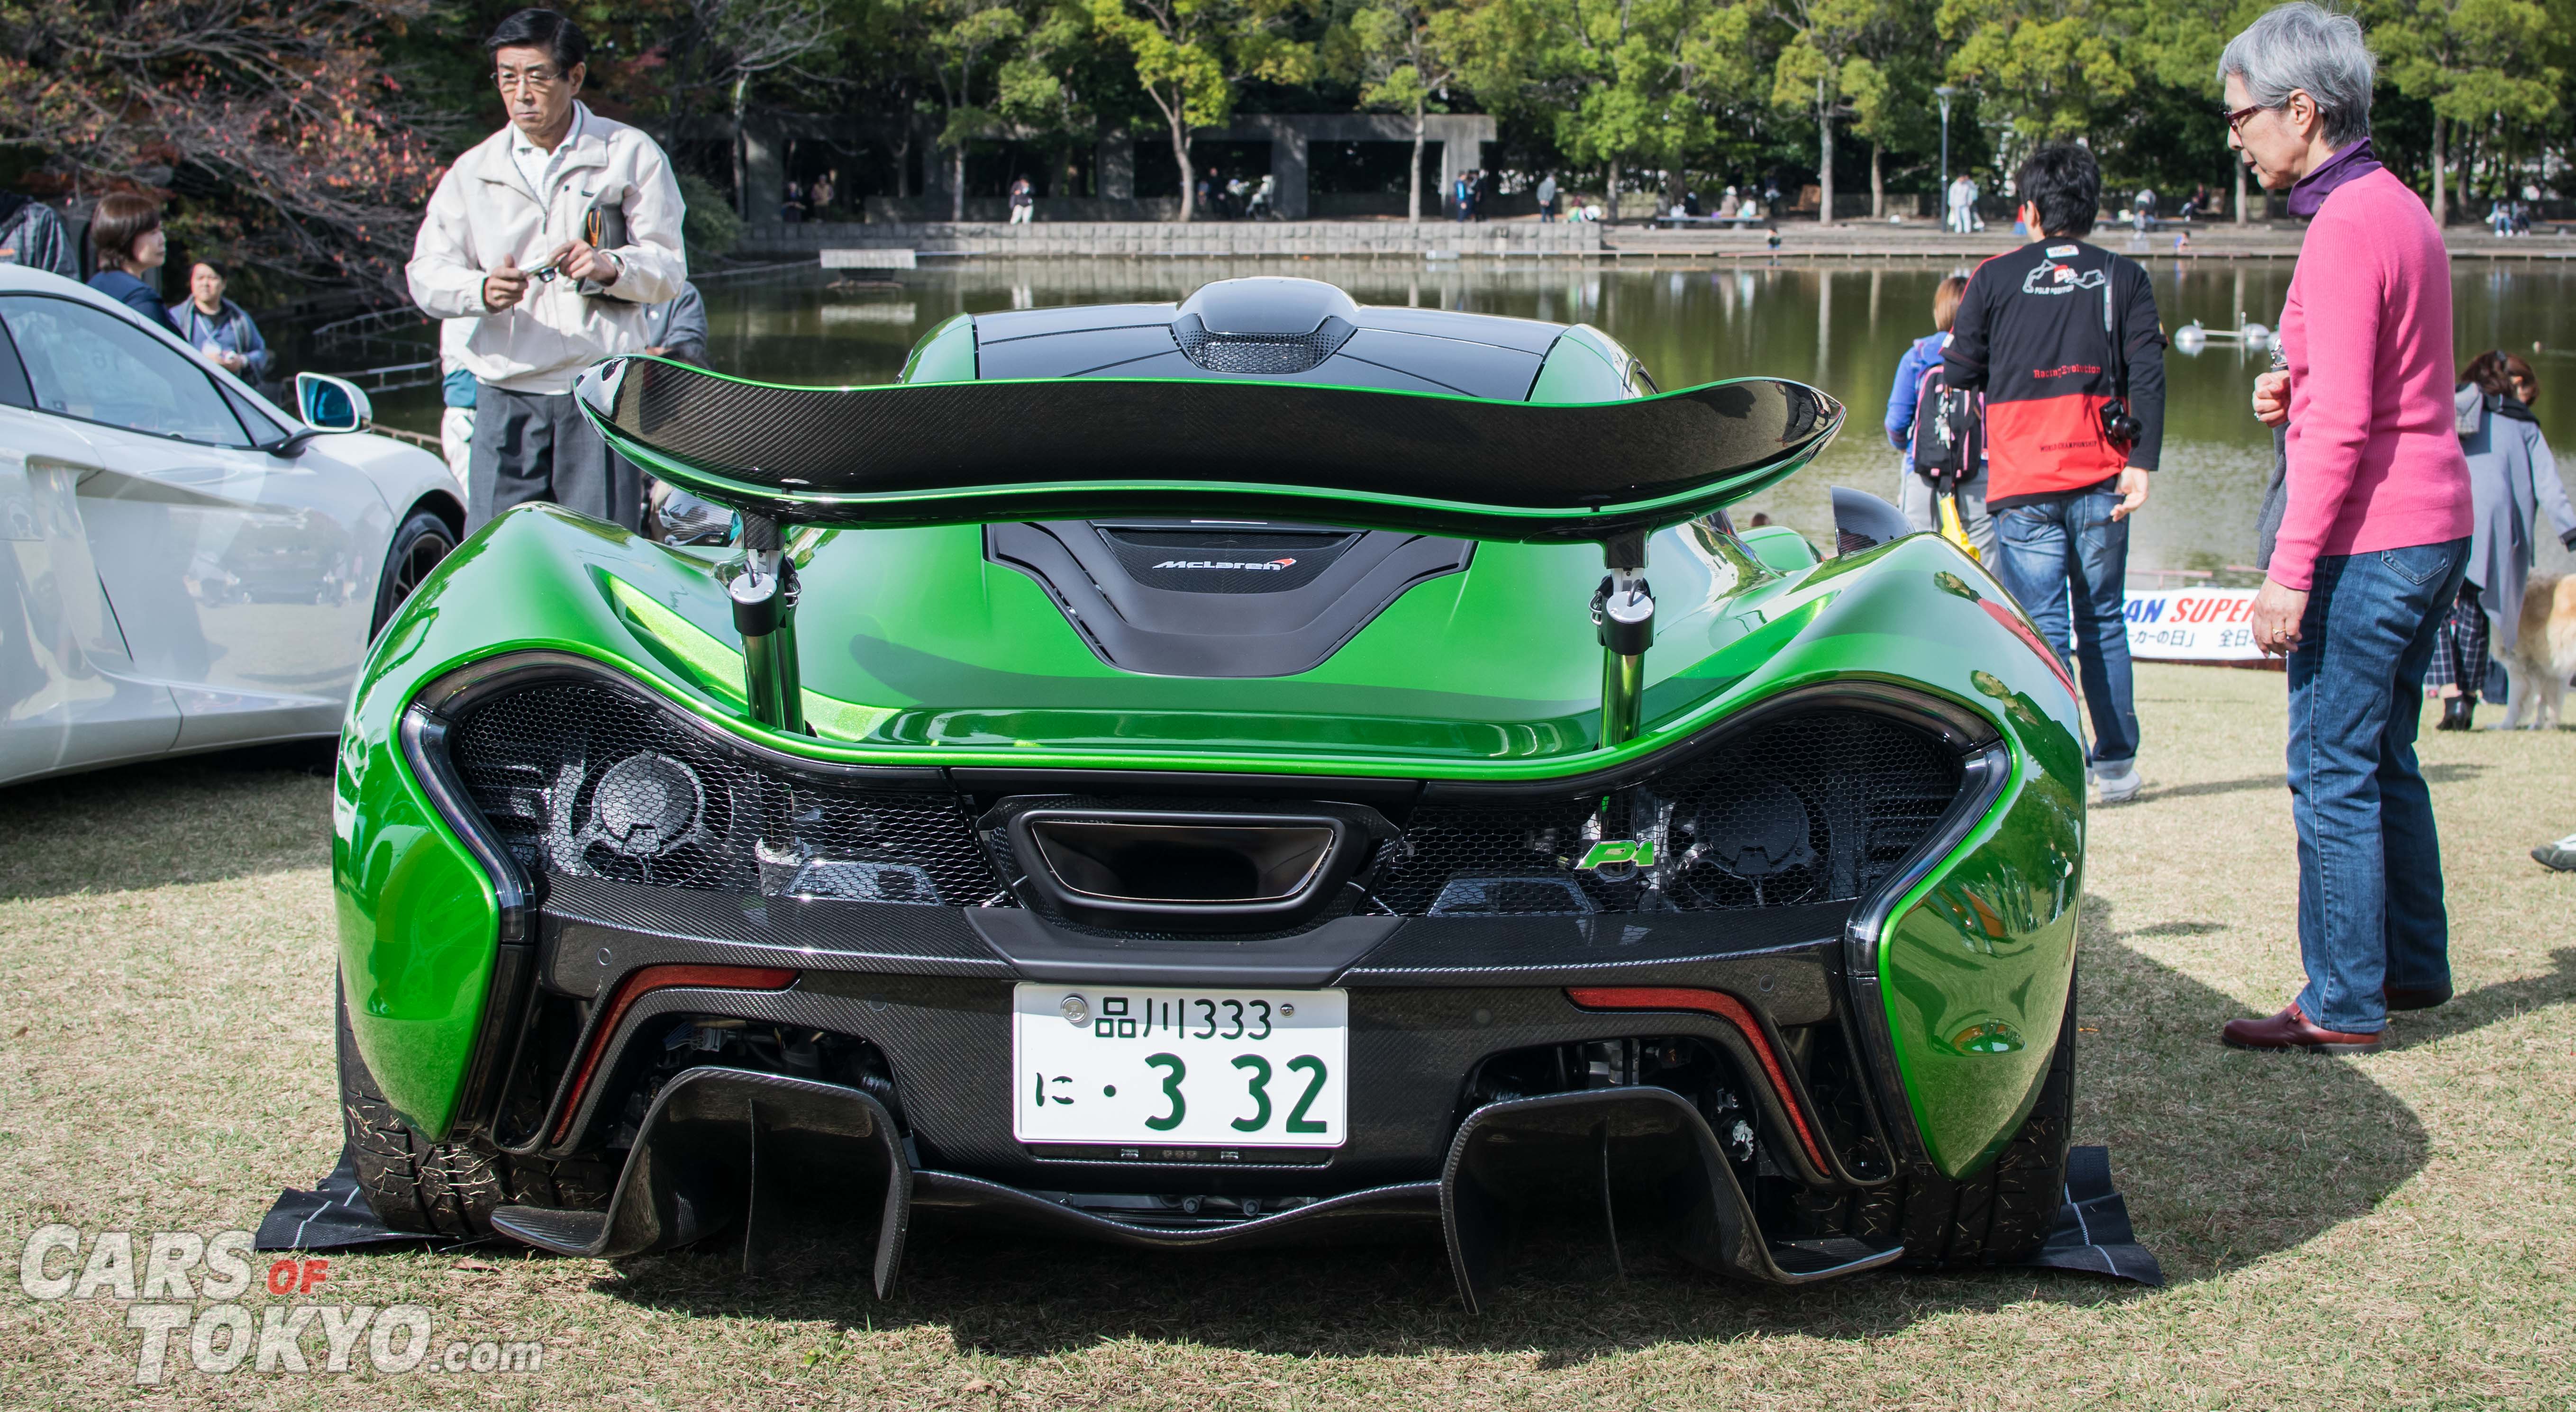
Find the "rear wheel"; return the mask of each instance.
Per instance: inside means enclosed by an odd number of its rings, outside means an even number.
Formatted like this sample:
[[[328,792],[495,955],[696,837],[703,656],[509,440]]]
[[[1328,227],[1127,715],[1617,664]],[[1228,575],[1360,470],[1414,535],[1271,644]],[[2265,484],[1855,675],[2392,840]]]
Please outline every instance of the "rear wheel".
[[[397,529],[390,542],[386,563],[381,578],[369,637],[377,636],[404,602],[456,546],[456,534],[440,516],[425,510],[415,510]]]
[[[2072,986],[2049,1071],[2028,1118],[1989,1167],[1955,1181],[1926,1166],[1903,1172],[1889,1185],[1862,1194],[1855,1203],[1850,1233],[1867,1238],[1903,1237],[1908,1264],[1953,1267],[2012,1265],[2023,1262],[2045,1242],[2062,1208],[2074,1089],[2075,998]]]
[[[431,1143],[410,1127],[384,1098],[355,1044],[343,995],[336,1002],[339,1082],[348,1152],[360,1186],[378,1217],[395,1230],[459,1238],[487,1235],[491,1210],[504,1203],[595,1209],[606,1206],[608,1192],[601,1164],[552,1162],[507,1156],[474,1142]]]

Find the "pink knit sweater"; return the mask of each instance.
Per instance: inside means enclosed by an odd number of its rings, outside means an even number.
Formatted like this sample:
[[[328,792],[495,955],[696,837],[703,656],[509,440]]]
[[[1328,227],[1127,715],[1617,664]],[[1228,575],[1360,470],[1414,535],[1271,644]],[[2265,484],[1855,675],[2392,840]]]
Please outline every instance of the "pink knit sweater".
[[[2448,541],[2471,533],[2471,491],[2453,419],[2452,302],[2447,251],[2421,197],[2381,169],[2345,183],[2329,195],[2307,231],[2280,325],[2291,376],[2286,507],[2267,577],[2290,589],[2309,589],[2316,558]]]

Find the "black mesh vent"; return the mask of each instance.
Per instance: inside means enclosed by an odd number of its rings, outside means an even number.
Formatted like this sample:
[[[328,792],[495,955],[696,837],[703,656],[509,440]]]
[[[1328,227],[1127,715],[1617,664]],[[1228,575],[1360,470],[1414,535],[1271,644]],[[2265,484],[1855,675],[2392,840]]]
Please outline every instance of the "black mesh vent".
[[[1209,332],[1196,314],[1186,314],[1173,324],[1173,335],[1182,352],[1196,365],[1211,372],[1253,374],[1285,374],[1309,371],[1331,357],[1355,331],[1352,325],[1339,317],[1327,316],[1311,334],[1234,334]]]
[[[1237,533],[1222,531],[1101,529],[1100,533],[1123,569],[1136,581],[1150,588],[1187,592],[1232,594],[1282,592],[1304,586],[1325,571],[1359,536],[1347,533]]]
[[[979,906],[1002,890],[974,840],[972,823],[952,795],[857,788],[759,766],[618,691],[566,681],[531,687],[473,707],[451,733],[451,763],[502,843],[532,872],[659,885],[863,901]]]
[[[1428,806],[1415,810],[1405,830],[1409,853],[1394,853],[1372,889],[1384,906],[1403,915],[1513,915],[1716,910],[1856,899],[1881,882],[1932,830],[1962,788],[1959,758],[1937,740],[1884,717],[1855,711],[1821,711],[1761,726],[1658,777],[1610,796],[1491,806]]]

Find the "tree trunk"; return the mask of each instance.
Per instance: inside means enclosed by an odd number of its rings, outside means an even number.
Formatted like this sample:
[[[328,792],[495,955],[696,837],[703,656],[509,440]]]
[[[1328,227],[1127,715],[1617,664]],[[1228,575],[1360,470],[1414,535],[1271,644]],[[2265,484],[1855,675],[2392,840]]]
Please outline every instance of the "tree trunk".
[[[1189,147],[1188,129],[1176,102],[1168,122],[1170,137],[1180,176],[1180,201],[1178,219],[1182,224],[1194,220],[1196,212],[1194,197],[1195,178]]]
[[[1871,161],[1870,174],[1872,199],[1871,212],[1873,221],[1883,220],[1885,216],[1885,194],[1883,182],[1882,158],[1883,150],[1881,143],[1873,141],[1871,149]]]
[[[1619,187],[1622,163],[1616,158],[1612,158],[1607,165],[1606,194],[1606,215],[1608,223],[1614,224],[1620,219],[1620,202]]]
[[[911,180],[913,173],[910,163],[910,154],[914,144],[911,128],[908,123],[902,128],[903,136],[899,142],[889,138],[888,143],[890,152],[893,157],[897,183],[895,195],[898,200],[908,199],[911,194]]]
[[[1408,172],[1408,223],[1419,225],[1422,216],[1421,169],[1426,140],[1425,101],[1418,93],[1414,113],[1412,152]]]
[[[1820,227],[1833,225],[1835,191],[1834,168],[1834,140],[1831,110],[1821,76],[1817,82],[1817,110],[1820,132],[1820,202],[1818,216]]]
[[[733,174],[738,217],[746,222],[750,221],[749,196],[747,181],[747,140],[744,128],[748,74],[738,75],[733,85],[731,97]]]
[[[2448,208],[2445,173],[2447,122],[2438,112],[2433,120],[2431,151],[2432,175],[2431,215],[2438,228],[2447,224]]]
[[[951,222],[963,222],[965,159],[964,144],[962,140],[955,145],[952,156],[951,181]]]

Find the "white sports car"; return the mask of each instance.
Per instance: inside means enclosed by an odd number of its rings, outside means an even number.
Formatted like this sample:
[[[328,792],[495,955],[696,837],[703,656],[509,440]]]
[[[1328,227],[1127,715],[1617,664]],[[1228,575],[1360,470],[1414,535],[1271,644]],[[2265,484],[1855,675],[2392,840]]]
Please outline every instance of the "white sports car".
[[[340,380],[301,374],[295,418],[115,301],[48,273],[0,264],[0,784],[167,754],[335,734],[372,633],[459,539],[465,513],[453,480],[436,455],[365,430],[372,416],[363,392]]]

